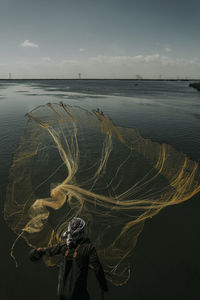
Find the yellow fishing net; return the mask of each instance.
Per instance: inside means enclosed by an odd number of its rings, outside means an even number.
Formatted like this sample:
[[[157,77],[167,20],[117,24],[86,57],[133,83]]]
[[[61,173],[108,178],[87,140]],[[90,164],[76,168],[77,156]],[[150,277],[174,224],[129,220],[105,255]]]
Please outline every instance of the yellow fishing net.
[[[168,145],[156,143],[142,137],[137,130],[115,126],[110,118],[98,110],[91,113],[79,107],[72,107],[61,104],[49,104],[38,107],[27,114],[29,119],[20,143],[13,157],[5,206],[5,219],[14,232],[25,239],[28,244],[34,247],[42,247],[56,243],[72,217],[79,216],[86,221],[87,234],[96,247],[108,278],[113,284],[118,285],[124,284],[129,279],[129,263],[138,237],[142,230],[144,221],[152,217],[166,206],[180,203],[187,200],[200,191],[198,164]],[[46,259],[46,264],[54,264],[53,260]]]

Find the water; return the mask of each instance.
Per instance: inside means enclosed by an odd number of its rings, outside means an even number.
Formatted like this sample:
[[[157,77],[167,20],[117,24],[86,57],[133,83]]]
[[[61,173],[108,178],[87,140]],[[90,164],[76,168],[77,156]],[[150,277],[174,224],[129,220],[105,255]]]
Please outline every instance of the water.
[[[0,172],[1,206],[2,211],[9,169],[13,152],[17,145],[26,123],[25,113],[40,105],[50,102],[57,102],[62,101],[67,104],[80,106],[89,110],[94,109],[98,107],[111,117],[117,125],[137,128],[144,137],[170,144],[180,151],[187,153],[193,160],[200,160],[200,93],[189,87],[189,81],[149,81],[115,80],[32,80],[6,81],[0,81]],[[112,288],[105,299],[119,299],[123,297],[127,299],[197,299],[200,294],[198,286],[199,282],[200,270],[199,254],[200,246],[199,238],[200,234],[199,201],[198,195],[193,199],[180,205],[168,208],[146,223],[134,252],[132,276],[128,284],[120,288]],[[16,255],[19,261],[19,268],[15,270],[15,266],[9,255],[9,250],[15,237],[1,217],[0,232],[3,238],[1,248],[1,277],[0,300],[21,299],[56,299],[57,270],[46,268],[40,264],[31,264],[27,257],[28,248],[22,239],[16,246]]]

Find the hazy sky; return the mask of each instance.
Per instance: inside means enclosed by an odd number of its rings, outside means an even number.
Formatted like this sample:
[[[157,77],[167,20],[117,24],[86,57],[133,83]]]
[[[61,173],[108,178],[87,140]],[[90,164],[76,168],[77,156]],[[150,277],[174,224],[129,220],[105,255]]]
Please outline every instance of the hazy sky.
[[[137,74],[149,78],[162,76],[162,78],[169,77],[186,77],[200,78],[200,0],[91,0],[0,0],[0,78],[7,78],[10,71],[15,78],[57,77],[64,78],[77,78],[80,71],[83,78],[135,78]]]

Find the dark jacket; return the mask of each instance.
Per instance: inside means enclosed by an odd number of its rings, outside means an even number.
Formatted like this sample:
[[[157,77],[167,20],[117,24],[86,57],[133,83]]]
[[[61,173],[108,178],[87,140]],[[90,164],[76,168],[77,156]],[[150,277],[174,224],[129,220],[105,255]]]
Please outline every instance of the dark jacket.
[[[100,263],[95,247],[91,243],[89,239],[85,239],[77,243],[76,247],[67,247],[66,242],[62,242],[56,245],[46,248],[42,248],[39,254],[36,250],[35,255],[40,254],[41,256],[44,254],[48,256],[52,256],[56,255],[61,254],[62,258],[60,264],[58,282],[58,295],[61,300],[88,300],[90,299],[89,295],[87,291],[87,282],[88,268],[90,268],[94,271],[99,282],[100,287],[102,291],[107,291],[108,289],[103,269]]]

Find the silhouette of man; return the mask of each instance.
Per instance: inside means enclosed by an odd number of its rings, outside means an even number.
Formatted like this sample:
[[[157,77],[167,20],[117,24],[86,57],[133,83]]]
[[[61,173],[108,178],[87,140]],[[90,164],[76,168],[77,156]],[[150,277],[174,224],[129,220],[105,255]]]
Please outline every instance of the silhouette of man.
[[[63,240],[62,242],[50,247],[44,248],[40,248],[31,250],[30,255],[30,259],[33,261],[39,260],[43,255],[52,256],[60,254],[62,257],[60,264],[58,282],[58,295],[60,300],[89,300],[90,298],[87,289],[87,281],[88,269],[91,268],[95,273],[101,289],[101,300],[104,296],[104,292],[108,291],[107,283],[105,278],[103,269],[100,263],[95,247],[93,246],[88,238],[84,238],[84,234],[85,222],[83,219],[75,217],[70,221],[68,226],[68,230],[64,232],[62,236]]]

